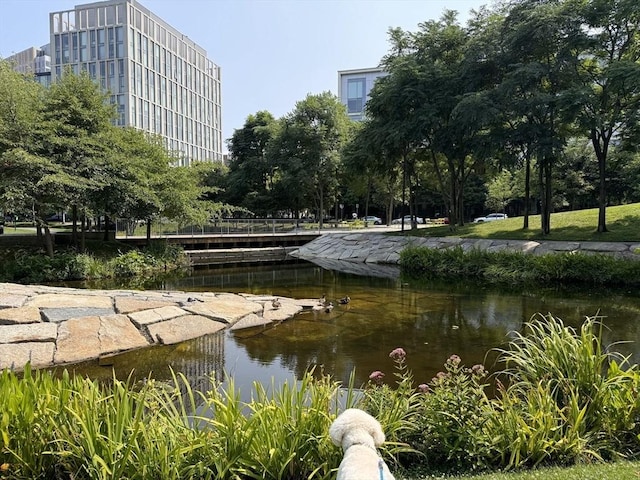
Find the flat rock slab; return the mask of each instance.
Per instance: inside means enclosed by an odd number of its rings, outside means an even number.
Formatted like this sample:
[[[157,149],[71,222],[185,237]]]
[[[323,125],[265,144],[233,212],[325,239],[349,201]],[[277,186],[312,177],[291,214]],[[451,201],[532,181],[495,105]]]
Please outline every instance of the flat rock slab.
[[[8,325],[0,329],[0,344],[7,344],[23,342],[56,342],[58,325],[51,323],[30,323],[32,324]]]
[[[73,308],[41,308],[40,311],[45,321],[58,323],[75,318],[80,318],[84,317],[112,315],[116,313],[112,307],[104,308],[80,307],[75,307]]]
[[[7,344],[0,344],[0,370],[5,368],[22,370],[29,361],[32,367],[45,367],[53,365],[54,353],[56,348],[56,344],[52,342],[25,342],[27,343]]]
[[[39,323],[41,320],[40,310],[36,307],[19,307],[13,308],[0,309],[0,325],[24,324],[35,323]]]
[[[148,328],[151,338],[161,344],[173,344],[214,333],[225,328],[224,324],[199,315],[187,315],[181,317],[149,325]]]
[[[126,314],[146,310],[159,308],[167,306],[175,306],[175,302],[156,300],[127,297],[115,297],[115,305],[116,313]]]
[[[15,294],[11,293],[0,292],[0,309],[21,307],[25,303],[28,298],[26,295]]]
[[[59,324],[57,348],[54,358],[55,363],[73,363],[96,358],[111,353],[148,346],[149,342],[132,323],[126,315],[113,315],[100,317],[96,316],[72,319]]]
[[[233,331],[261,326],[269,325],[273,322],[255,314],[250,314],[241,319],[229,328]]]
[[[195,315],[203,316],[216,321],[225,323],[234,324],[242,318],[252,313],[257,314],[263,311],[262,303],[250,301],[239,295],[221,295],[214,298],[207,298],[205,302],[194,303],[193,305],[185,305],[183,309]]]
[[[129,318],[139,327],[156,323],[189,314],[186,311],[176,306],[165,306],[163,307],[150,309],[129,314]]]
[[[270,302],[266,303],[264,309],[263,314],[263,318],[271,322],[278,322],[283,321],[289,318],[303,310],[303,307],[293,302],[290,302],[282,299],[280,300],[281,306],[278,308],[273,308]]]
[[[27,305],[42,308],[58,308],[62,306],[69,308],[113,308],[111,296],[97,295],[68,294],[62,293],[49,293],[35,296],[27,301]]]

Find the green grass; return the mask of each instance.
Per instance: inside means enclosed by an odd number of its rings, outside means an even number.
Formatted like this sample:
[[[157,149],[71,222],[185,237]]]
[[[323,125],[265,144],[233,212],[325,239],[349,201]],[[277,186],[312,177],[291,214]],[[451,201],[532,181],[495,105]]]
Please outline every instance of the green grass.
[[[630,462],[622,461],[621,462],[593,465],[585,465],[563,468],[558,467],[534,469],[521,472],[505,473],[494,473],[478,475],[448,476],[431,476],[427,474],[403,475],[395,475],[398,480],[437,479],[435,478],[466,480],[636,480],[640,478],[640,462]]]
[[[467,238],[476,238],[522,240],[584,241],[617,242],[640,242],[640,203],[608,207],[606,221],[608,232],[602,233],[597,233],[598,215],[598,209],[592,209],[555,213],[551,215],[551,231],[549,235],[541,235],[540,215],[529,216],[529,226],[528,230],[523,230],[523,217],[515,217],[504,220],[477,224],[470,223],[462,227],[438,226],[411,231],[412,236],[431,236],[435,237],[452,236]]]

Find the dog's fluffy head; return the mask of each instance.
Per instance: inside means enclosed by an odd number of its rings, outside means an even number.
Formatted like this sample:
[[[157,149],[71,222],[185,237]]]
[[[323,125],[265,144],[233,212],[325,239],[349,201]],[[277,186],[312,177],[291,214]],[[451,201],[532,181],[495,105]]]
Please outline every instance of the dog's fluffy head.
[[[340,446],[345,450],[354,444],[360,444],[369,446],[374,448],[383,444],[385,440],[385,436],[380,424],[376,419],[364,411],[357,409],[347,409],[337,417],[330,427],[329,434],[334,444]]]

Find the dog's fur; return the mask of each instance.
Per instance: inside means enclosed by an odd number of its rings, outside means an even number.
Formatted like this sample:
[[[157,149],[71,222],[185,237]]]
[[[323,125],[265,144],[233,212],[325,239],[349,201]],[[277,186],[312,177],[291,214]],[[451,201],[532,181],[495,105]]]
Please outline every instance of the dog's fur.
[[[374,417],[359,409],[348,409],[339,415],[330,427],[329,432],[331,439],[335,445],[342,446],[344,454],[338,470],[337,480],[394,480],[393,476],[386,465],[378,455],[376,448],[384,443],[385,437],[380,424]],[[382,466],[382,477],[380,470]]]

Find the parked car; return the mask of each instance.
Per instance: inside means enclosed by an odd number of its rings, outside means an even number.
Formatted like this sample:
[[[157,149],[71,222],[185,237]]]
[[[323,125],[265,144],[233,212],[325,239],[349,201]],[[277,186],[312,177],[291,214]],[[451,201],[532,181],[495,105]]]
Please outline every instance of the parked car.
[[[508,218],[507,214],[501,213],[493,213],[483,217],[479,217],[474,219],[474,223],[480,223],[499,220],[503,220]]]
[[[46,219],[47,222],[63,222],[64,220],[64,216],[65,215],[56,213],[49,216]]]
[[[403,219],[404,217],[404,223],[410,225],[411,225],[411,223],[412,219],[410,215],[406,215],[403,217],[399,218],[393,219],[391,223],[394,224],[399,224],[403,223]],[[415,217],[418,224],[421,224],[426,223],[425,222],[424,218],[420,217]]]
[[[361,220],[365,222],[374,224],[375,225],[382,225],[382,220],[380,217],[374,216],[363,216]]]

